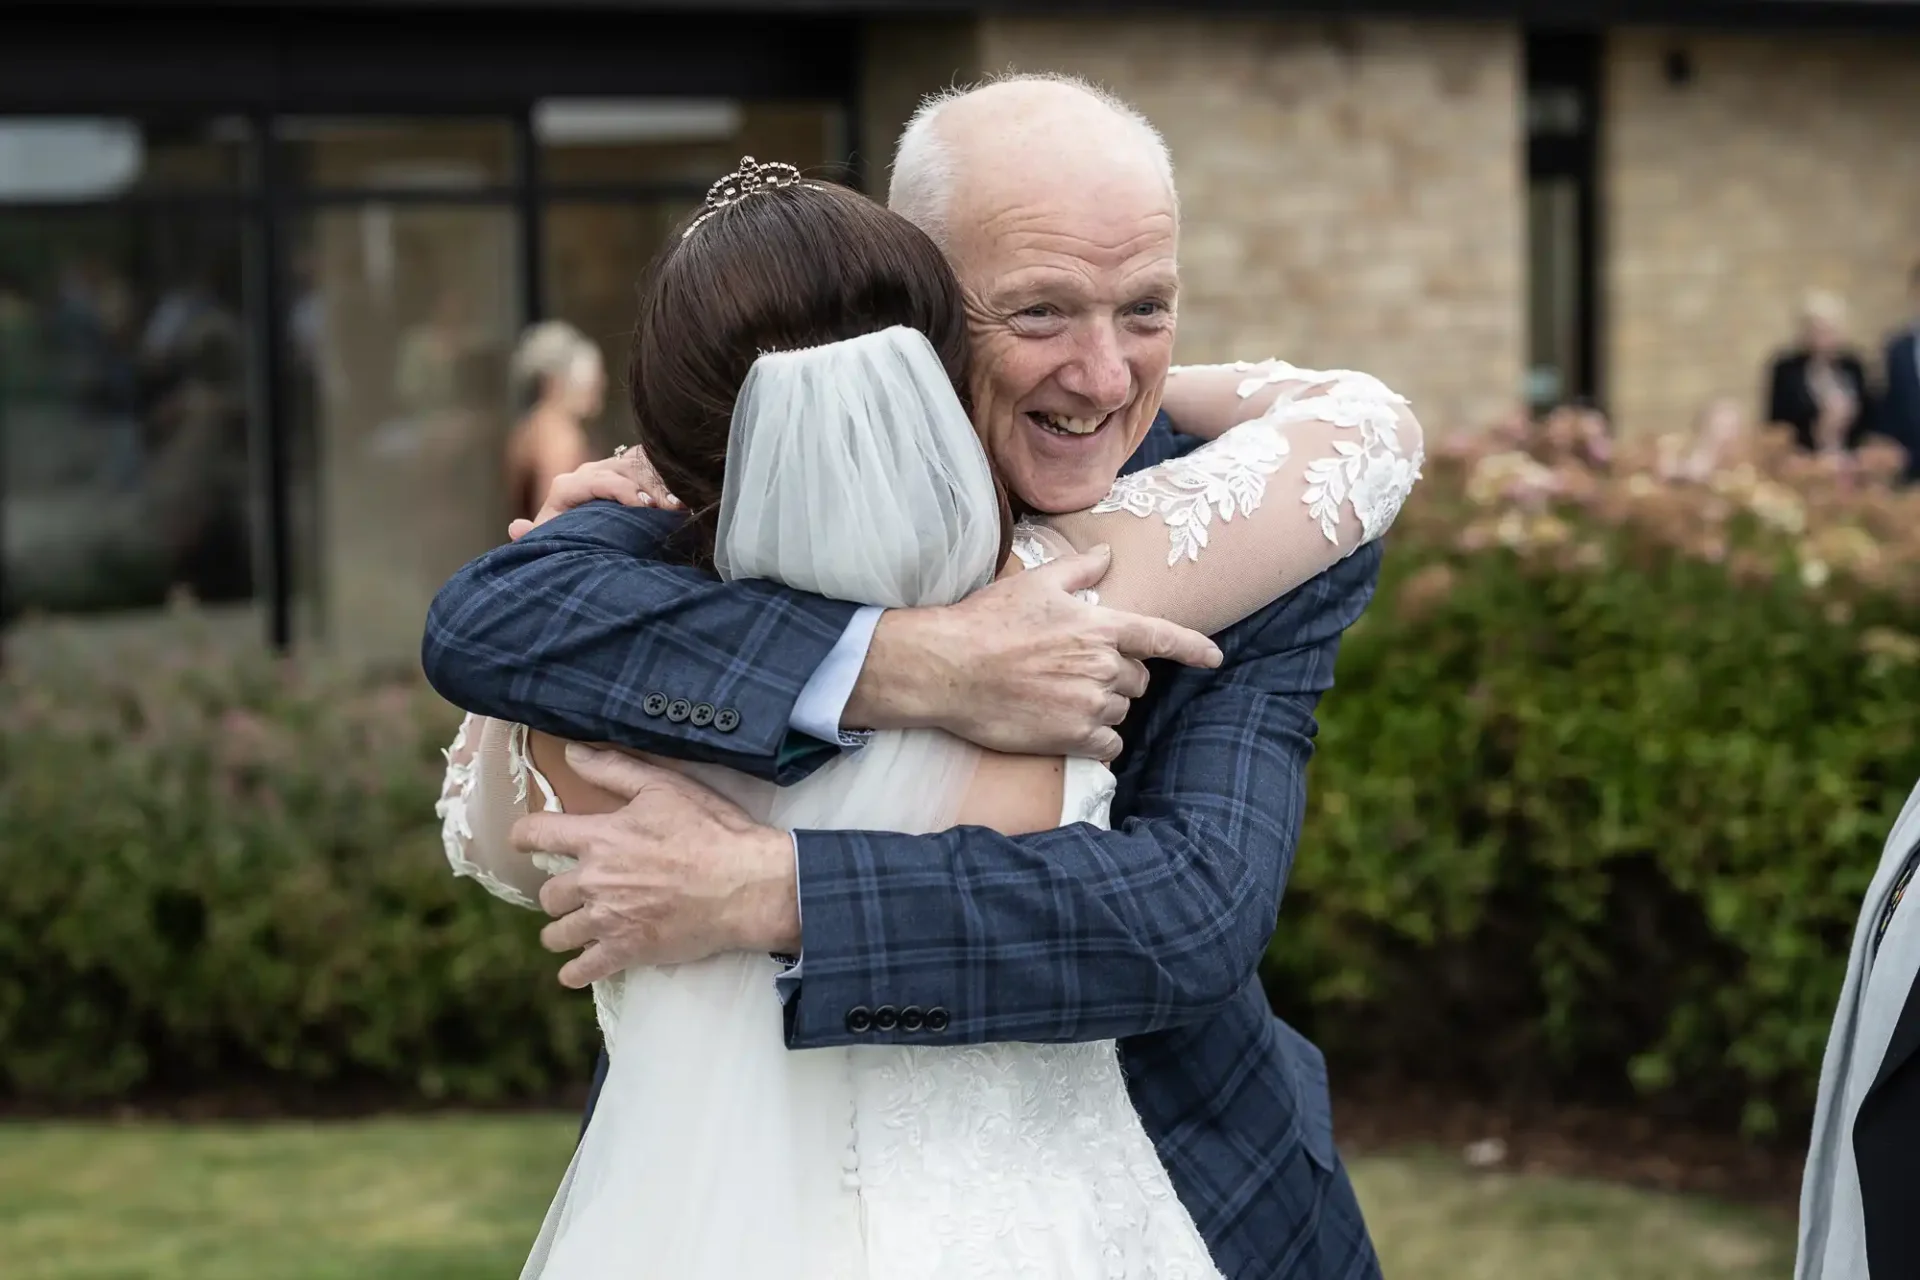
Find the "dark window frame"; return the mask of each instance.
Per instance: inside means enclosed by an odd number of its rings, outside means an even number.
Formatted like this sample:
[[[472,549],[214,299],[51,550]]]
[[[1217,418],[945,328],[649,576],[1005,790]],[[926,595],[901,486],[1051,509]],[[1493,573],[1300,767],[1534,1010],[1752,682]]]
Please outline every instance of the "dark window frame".
[[[0,117],[246,118],[251,182],[228,190],[160,189],[95,200],[32,199],[0,202],[0,211],[75,212],[154,207],[232,213],[241,225],[249,328],[256,351],[249,368],[257,492],[266,530],[255,553],[271,648],[286,652],[294,643],[292,483],[285,360],[286,228],[312,207],[371,204],[502,207],[517,214],[522,323],[545,319],[541,226],[546,205],[563,201],[622,203],[703,197],[707,184],[682,182],[542,182],[533,113],[543,98],[696,98],[833,103],[844,111],[848,152],[839,165],[848,182],[864,179],[859,120],[858,28],[847,18],[768,18],[746,23],[727,16],[481,12],[408,25],[393,11],[198,13],[131,10],[24,14],[9,20],[9,38],[0,52]],[[277,119],[298,116],[491,119],[509,124],[515,140],[512,181],[465,189],[297,188],[286,175],[273,127]]]
[[[1576,193],[1576,369],[1569,385],[1562,388],[1560,399],[1600,404],[1605,386],[1604,349],[1601,337],[1604,322],[1602,217],[1599,170],[1604,105],[1601,84],[1605,35],[1591,30],[1529,29],[1525,34],[1525,97],[1520,105],[1525,128],[1527,107],[1537,92],[1552,91],[1570,94],[1579,105],[1579,127],[1566,134],[1526,134],[1526,176],[1529,192],[1537,180],[1571,181]]]

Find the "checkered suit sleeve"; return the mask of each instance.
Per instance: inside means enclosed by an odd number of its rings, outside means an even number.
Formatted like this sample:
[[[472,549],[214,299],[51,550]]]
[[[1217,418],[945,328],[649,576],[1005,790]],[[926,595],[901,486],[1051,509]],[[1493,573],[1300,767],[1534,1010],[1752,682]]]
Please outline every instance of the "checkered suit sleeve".
[[[1154,679],[1172,683],[1130,735],[1114,811],[1126,818],[1113,832],[1080,825],[1016,838],[973,827],[922,837],[839,831],[798,834],[806,970],[787,1006],[789,1043],[795,1047],[885,1043],[1068,1042],[1132,1036],[1203,1020],[1235,998],[1253,975],[1273,930],[1301,822],[1317,699],[1331,685],[1340,633],[1360,615],[1375,589],[1381,550],[1376,542],[1220,636],[1224,665],[1212,674],[1157,671]],[[885,1007],[944,1010],[941,1030],[882,1032],[852,1013]]]
[[[578,741],[610,742],[675,758],[713,763],[787,785],[804,777],[840,750],[789,728],[793,708],[808,680],[846,630],[856,607],[763,582],[720,583],[712,574],[662,561],[663,544],[680,520],[670,513],[597,501],[567,513],[466,565],[441,589],[429,610],[422,652],[423,669],[436,691],[462,709]]]

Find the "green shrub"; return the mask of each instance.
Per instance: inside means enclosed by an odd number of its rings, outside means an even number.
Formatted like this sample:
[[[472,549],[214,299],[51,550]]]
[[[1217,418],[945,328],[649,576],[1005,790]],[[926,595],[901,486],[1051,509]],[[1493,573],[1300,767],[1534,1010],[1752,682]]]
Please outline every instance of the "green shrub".
[[[1797,1123],[1810,1102],[1861,899],[1893,820],[1920,771],[1916,505],[1861,477],[1840,477],[1769,447],[1691,484],[1665,441],[1601,468],[1536,444],[1544,460],[1470,441],[1453,456],[1430,460],[1425,485],[1394,535],[1380,598],[1345,642],[1313,769],[1310,812],[1269,966],[1277,1006],[1311,1024],[1342,1071],[1379,1068],[1562,1096],[1638,1095],[1739,1120],[1752,1133]]]
[[[537,917],[500,903],[447,873],[432,807],[454,715],[421,687],[372,684],[262,660],[235,666],[207,652],[156,663],[11,673],[0,686],[0,1095],[49,1105],[249,1086],[283,1094],[325,1089],[472,1102],[538,1095],[583,1081],[597,1043],[589,1001],[558,989],[551,959],[537,945]]]
[[[1380,597],[1346,642],[1312,777],[1312,806],[1268,970],[1277,1006],[1319,1036],[1343,1077],[1373,1068],[1582,1097],[1627,1096],[1721,1113],[1757,1132],[1790,1125],[1809,1101],[1856,913],[1890,822],[1920,770],[1920,522],[1914,500],[1765,450],[1693,483],[1667,443],[1595,464],[1550,435],[1531,452],[1480,440],[1429,461],[1428,478],[1396,529]],[[390,1097],[473,1102],[546,1096],[584,1081],[596,1041],[588,1000],[558,987],[532,917],[447,874],[431,808],[454,715],[416,683],[383,683],[263,660],[234,667],[208,653],[155,662],[12,672],[0,692],[0,1097],[53,1105],[228,1088],[304,1093],[375,1088]]]

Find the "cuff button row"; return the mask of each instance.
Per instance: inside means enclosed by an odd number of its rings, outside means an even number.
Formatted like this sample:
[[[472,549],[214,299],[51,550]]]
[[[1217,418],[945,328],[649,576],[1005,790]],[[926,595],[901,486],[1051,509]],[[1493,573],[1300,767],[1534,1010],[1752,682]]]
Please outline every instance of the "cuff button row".
[[[910,1034],[925,1032],[936,1034],[946,1031],[951,1023],[950,1013],[944,1008],[937,1006],[924,1010],[913,1004],[900,1009],[888,1004],[872,1009],[858,1005],[846,1013],[845,1026],[849,1034],[865,1035],[871,1032],[890,1033],[896,1030]]]
[[[689,723],[696,728],[711,728],[721,733],[731,733],[740,725],[739,711],[730,707],[718,707],[706,702],[695,703],[683,698],[670,698],[664,693],[656,691],[647,694],[641,704],[644,713],[651,718],[665,717],[669,722],[676,724]]]

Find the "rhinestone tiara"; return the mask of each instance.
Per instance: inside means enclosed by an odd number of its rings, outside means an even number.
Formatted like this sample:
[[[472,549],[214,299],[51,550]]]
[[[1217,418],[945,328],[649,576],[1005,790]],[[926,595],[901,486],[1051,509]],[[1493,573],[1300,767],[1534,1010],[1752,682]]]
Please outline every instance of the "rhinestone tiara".
[[[736,170],[717,180],[709,188],[700,213],[682,234],[683,240],[712,216],[757,194],[797,186],[818,187],[813,183],[804,182],[798,169],[792,165],[778,162],[758,163],[750,156],[744,156]]]

